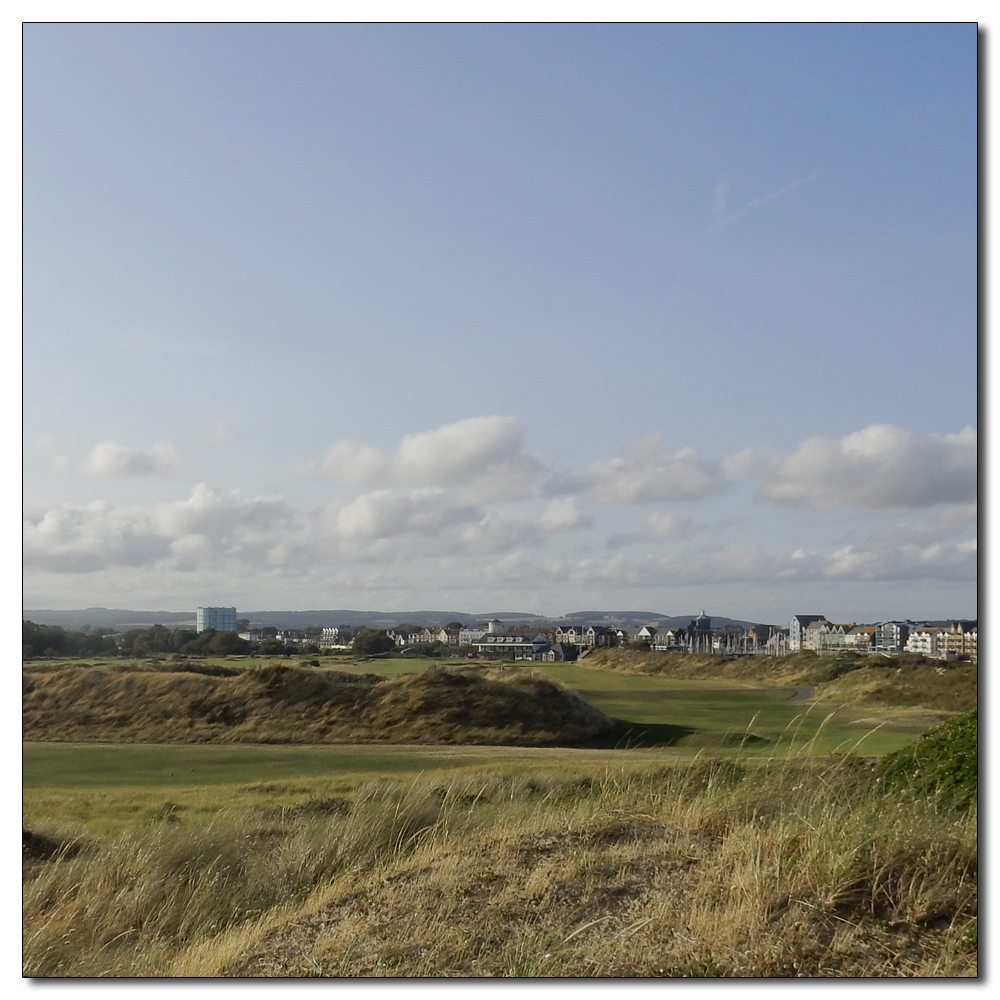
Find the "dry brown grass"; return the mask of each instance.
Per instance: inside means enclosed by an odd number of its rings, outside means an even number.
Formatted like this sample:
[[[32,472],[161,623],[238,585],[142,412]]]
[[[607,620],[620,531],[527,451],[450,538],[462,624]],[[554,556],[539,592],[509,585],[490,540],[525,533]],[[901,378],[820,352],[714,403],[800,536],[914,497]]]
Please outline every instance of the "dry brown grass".
[[[240,806],[196,822],[184,815],[141,823],[120,836],[92,843],[75,857],[29,865],[26,899],[26,971],[28,975],[366,977],[398,976],[861,977],[973,976],[976,969],[976,817],[882,795],[866,761],[737,762],[699,761],[665,769],[583,775],[570,779],[477,775],[369,785],[332,809],[304,797],[300,809]]]
[[[756,810],[726,774],[719,787],[692,788],[690,776],[611,784],[555,817],[549,810],[481,828],[458,845],[435,837],[373,878],[333,887],[302,916],[272,930],[222,970],[226,975],[305,976],[613,976],[617,977],[922,976],[974,974],[975,959],[969,932],[975,901],[974,856],[955,842],[936,846],[923,818],[892,816],[883,835],[872,842],[873,815],[855,815],[844,803],[804,801],[801,818],[780,809]]]
[[[583,741],[613,729],[614,722],[575,693],[551,681],[518,673],[430,670],[393,678],[271,665],[232,676],[74,668],[24,675],[23,738],[34,741],[166,743],[176,742],[335,743],[354,742],[503,744],[541,746]]]
[[[797,654],[781,657],[747,657],[733,658],[711,655],[646,651],[642,649],[623,647],[595,650],[579,661],[581,666],[647,675],[657,675],[682,679],[720,679],[781,685],[796,684],[815,667],[816,657],[811,653]]]
[[[846,674],[832,682],[818,686],[818,693],[823,698],[848,702],[858,705],[898,707],[916,707],[945,712],[966,712],[978,705],[978,671],[976,665],[966,663],[948,664],[919,663],[897,667],[889,661],[889,667],[865,667]]]

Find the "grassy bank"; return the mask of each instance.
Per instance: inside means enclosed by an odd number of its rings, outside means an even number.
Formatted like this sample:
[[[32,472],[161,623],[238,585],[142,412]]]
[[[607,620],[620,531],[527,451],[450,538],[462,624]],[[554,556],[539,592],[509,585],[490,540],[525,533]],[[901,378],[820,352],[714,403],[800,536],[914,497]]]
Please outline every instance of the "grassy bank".
[[[391,678],[278,664],[230,673],[177,672],[79,667],[25,674],[23,684],[23,736],[30,741],[157,743],[445,743],[547,745],[573,744],[612,732],[615,723],[575,692],[531,673],[476,670],[453,672],[435,668]]]

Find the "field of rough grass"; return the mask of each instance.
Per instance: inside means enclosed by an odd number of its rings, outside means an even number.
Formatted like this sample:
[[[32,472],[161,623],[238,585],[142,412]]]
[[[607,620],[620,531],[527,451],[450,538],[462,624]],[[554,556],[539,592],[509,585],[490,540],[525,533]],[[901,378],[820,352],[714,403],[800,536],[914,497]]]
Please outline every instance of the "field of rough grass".
[[[147,804],[117,830],[102,832],[76,819],[49,826],[25,864],[25,973],[32,976],[473,977],[936,977],[976,975],[976,814],[885,787],[870,760],[813,758],[781,761],[687,760],[668,767],[566,768],[562,774],[468,772],[364,783],[354,788],[320,779],[237,788]]]

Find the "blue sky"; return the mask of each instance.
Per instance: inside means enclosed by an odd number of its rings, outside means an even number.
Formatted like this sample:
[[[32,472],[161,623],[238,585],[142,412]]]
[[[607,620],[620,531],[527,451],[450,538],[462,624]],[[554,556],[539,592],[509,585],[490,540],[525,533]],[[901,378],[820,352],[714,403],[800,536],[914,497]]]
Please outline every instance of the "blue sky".
[[[713,613],[777,622],[806,611],[845,621],[975,613],[976,307],[976,33],[974,24],[514,25],[32,24],[25,29],[25,250],[26,606],[185,608],[222,602],[243,608],[516,608],[554,615],[587,607]]]

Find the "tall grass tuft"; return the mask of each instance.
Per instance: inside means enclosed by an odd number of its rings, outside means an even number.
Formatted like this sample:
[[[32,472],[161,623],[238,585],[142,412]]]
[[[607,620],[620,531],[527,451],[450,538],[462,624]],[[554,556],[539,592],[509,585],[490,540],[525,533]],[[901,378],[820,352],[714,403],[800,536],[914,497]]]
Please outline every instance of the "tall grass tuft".
[[[301,812],[266,823],[260,809],[222,809],[204,824],[150,822],[76,856],[30,867],[25,884],[24,971],[28,976],[154,976],[163,961],[181,948],[264,914],[268,909],[300,900],[321,881],[353,869],[368,869],[413,848],[418,836],[438,822],[439,806],[433,797],[369,795],[346,815],[323,815],[304,818]]]

